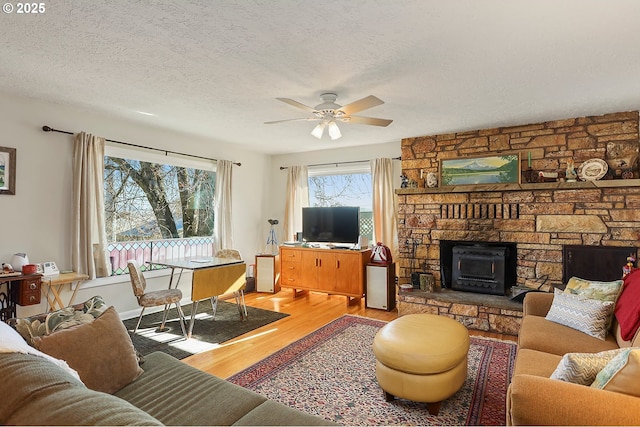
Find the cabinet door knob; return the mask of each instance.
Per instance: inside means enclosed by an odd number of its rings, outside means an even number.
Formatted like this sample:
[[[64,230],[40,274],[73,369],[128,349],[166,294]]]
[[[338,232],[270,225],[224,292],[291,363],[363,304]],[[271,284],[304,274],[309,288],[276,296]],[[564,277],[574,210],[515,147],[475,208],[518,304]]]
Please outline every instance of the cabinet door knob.
[[[29,286],[30,289],[33,290],[37,289],[37,284],[35,283],[31,283]]]

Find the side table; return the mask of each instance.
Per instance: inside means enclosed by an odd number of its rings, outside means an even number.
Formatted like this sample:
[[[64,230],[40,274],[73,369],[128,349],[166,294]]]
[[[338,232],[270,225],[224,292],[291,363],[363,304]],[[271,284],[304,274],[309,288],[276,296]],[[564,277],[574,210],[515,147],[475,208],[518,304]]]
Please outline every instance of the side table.
[[[62,273],[54,275],[42,277],[42,284],[48,287],[48,289],[45,295],[44,286],[41,290],[48,300],[49,306],[49,311],[54,311],[73,304],[82,281],[86,280],[90,277],[85,274],[81,274],[74,272]],[[70,290],[73,291],[68,303],[64,303],[61,297],[60,292],[66,284],[70,284]]]

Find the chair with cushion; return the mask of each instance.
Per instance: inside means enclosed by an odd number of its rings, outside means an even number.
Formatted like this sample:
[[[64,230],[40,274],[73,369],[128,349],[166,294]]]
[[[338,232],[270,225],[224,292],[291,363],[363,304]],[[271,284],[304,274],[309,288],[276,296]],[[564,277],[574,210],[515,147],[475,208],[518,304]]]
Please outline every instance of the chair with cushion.
[[[138,263],[134,260],[129,260],[127,263],[134,295],[136,296],[138,303],[142,308],[135,328],[132,334],[135,334],[140,324],[144,312],[147,307],[155,307],[164,305],[164,309],[162,321],[159,330],[164,330],[169,308],[171,304],[175,304],[179,317],[180,325],[185,339],[188,339],[184,319],[184,315],[180,303],[182,296],[181,290],[177,289],[170,289],[146,292],[146,281]]]
[[[239,312],[240,316],[245,319],[247,318],[247,311],[244,296],[244,290],[246,286],[246,282],[241,289],[235,290],[233,292]],[[217,251],[215,255],[216,258],[227,258],[239,260],[242,260],[241,254],[238,250],[232,249],[222,249]],[[211,298],[211,300],[213,311],[213,316],[215,317],[217,307],[217,303],[218,297],[216,296]]]

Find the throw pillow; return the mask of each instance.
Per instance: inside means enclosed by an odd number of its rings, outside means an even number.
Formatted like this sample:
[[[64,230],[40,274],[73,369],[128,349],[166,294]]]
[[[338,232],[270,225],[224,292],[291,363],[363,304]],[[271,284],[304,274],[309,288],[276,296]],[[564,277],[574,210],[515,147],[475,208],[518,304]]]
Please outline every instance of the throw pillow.
[[[615,308],[615,317],[619,324],[622,339],[626,341],[632,340],[640,327],[640,269],[637,269],[625,277],[623,288]]]
[[[69,367],[65,361],[55,358],[36,349],[31,346],[19,335],[17,331],[4,322],[0,321],[0,353],[15,353],[30,354],[42,357],[62,368],[77,379],[81,380],[77,372]]]
[[[627,348],[610,361],[597,375],[591,387],[640,397],[640,348]]]
[[[139,367],[135,350],[127,330],[113,307],[109,307],[104,313],[93,322],[61,330],[49,335],[33,338],[34,346],[45,353],[64,360],[79,373],[81,380],[91,389],[108,393],[114,393],[137,378],[144,371]]]
[[[554,292],[554,298],[550,309],[546,316],[547,320],[564,325],[582,332],[599,339],[604,340],[607,334],[607,327],[614,308],[614,303],[610,301],[602,301],[584,298],[580,295],[565,293],[557,289]]]
[[[602,301],[608,301],[615,302],[619,295],[624,281],[618,280],[609,282],[593,281],[583,279],[576,277],[569,278],[569,280],[565,288],[565,293],[578,294],[590,299],[594,299]]]
[[[95,296],[83,303],[74,305],[58,310],[25,318],[11,319],[11,323],[27,342],[32,345],[34,337],[41,337],[69,327],[92,322],[106,310],[107,306],[101,296]]]
[[[568,353],[564,355],[550,378],[583,385],[591,385],[600,371],[616,356],[623,350],[621,349],[617,349],[594,353]]]

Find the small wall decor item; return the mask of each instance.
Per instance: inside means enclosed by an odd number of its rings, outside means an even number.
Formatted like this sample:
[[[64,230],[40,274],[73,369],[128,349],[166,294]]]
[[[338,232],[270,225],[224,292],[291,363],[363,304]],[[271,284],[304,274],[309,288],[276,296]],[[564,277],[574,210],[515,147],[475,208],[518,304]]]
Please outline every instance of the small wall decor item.
[[[426,180],[426,184],[428,188],[434,188],[438,186],[438,179],[437,175],[433,172],[428,172]]]
[[[0,194],[15,195],[15,192],[16,148],[0,147]]]
[[[598,180],[604,177],[608,170],[608,165],[603,159],[593,158],[595,159],[590,159],[583,162],[578,169],[577,173],[579,178],[584,181],[593,181]]]
[[[570,158],[570,159],[567,160],[567,164],[565,173],[565,177],[567,182],[576,182],[577,174],[575,170],[574,160]]]
[[[635,268],[636,256],[632,252],[627,258],[627,262],[623,267],[623,272],[622,277],[623,279],[632,272]]]
[[[406,174],[403,172],[400,177],[401,179],[401,188],[407,188],[408,186],[409,180]]]
[[[444,186],[449,185],[484,184],[507,183],[520,183],[520,153],[515,154],[501,155],[495,155],[479,157],[472,157],[460,159],[449,159],[440,161],[440,184]]]

